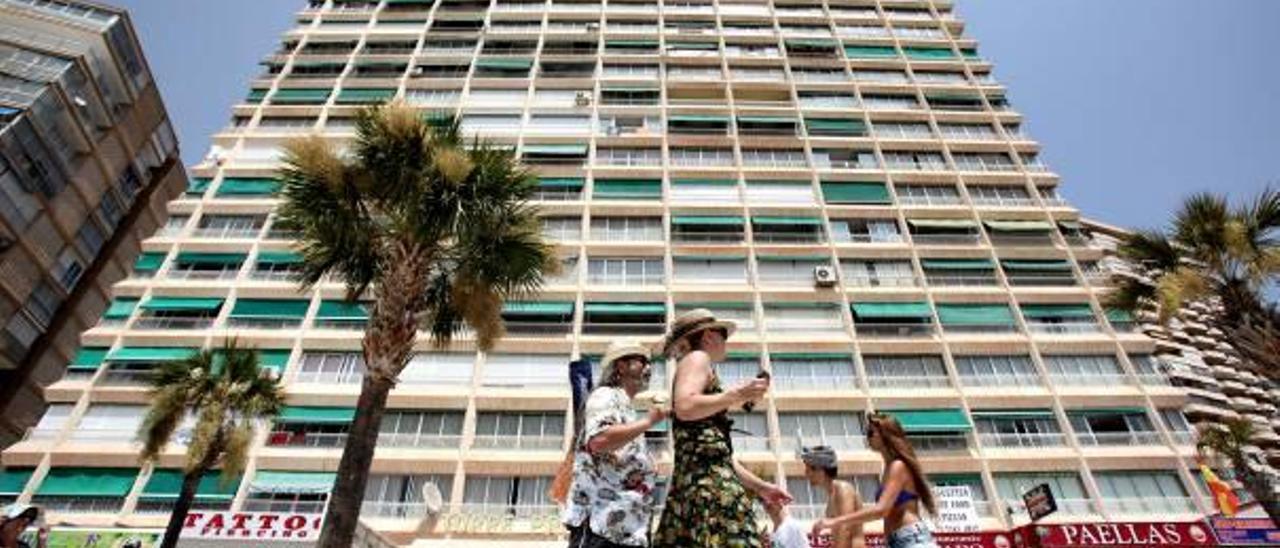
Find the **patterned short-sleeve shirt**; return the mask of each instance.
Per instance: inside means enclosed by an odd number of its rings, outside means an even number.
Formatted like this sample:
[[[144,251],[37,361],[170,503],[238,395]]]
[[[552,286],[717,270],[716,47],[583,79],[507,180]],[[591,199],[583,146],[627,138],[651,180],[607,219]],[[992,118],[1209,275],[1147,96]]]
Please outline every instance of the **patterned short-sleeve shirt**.
[[[575,527],[587,522],[592,532],[615,543],[633,546],[646,546],[649,527],[654,505],[655,466],[640,435],[614,451],[592,454],[584,449],[585,442],[611,426],[633,422],[636,415],[626,391],[611,387],[600,387],[592,392],[585,406],[583,434],[575,455],[572,485],[567,506],[562,517],[565,524]]]

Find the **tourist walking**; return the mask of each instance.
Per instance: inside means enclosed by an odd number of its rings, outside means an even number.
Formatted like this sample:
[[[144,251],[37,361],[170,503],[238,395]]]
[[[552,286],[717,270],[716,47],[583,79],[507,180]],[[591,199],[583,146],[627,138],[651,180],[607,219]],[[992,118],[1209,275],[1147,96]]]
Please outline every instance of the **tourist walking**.
[[[836,517],[856,512],[863,507],[856,487],[846,481],[838,479],[838,457],[833,448],[821,446],[801,447],[798,453],[799,460],[804,464],[804,476],[811,486],[826,494],[827,502],[823,517]],[[833,528],[831,548],[866,548],[862,524],[856,523]]]
[[[937,548],[937,544],[921,515],[921,507],[936,516],[935,500],[911,445],[900,423],[891,416],[877,413],[869,416],[866,432],[868,446],[881,454],[884,464],[880,487],[873,502],[854,512],[836,517],[821,518],[814,523],[812,533],[816,537],[823,531],[883,519],[886,543],[889,548]]]
[[[562,521],[570,530],[569,548],[606,548],[647,546],[649,528],[654,509],[655,466],[643,441],[644,432],[666,419],[667,410],[655,404],[643,418],[637,419],[632,402],[636,394],[648,386],[651,373],[648,349],[632,341],[616,342],[609,347],[602,361],[599,387],[592,391],[585,405],[582,435],[576,440],[572,483]]]
[[[677,364],[672,399],[673,411],[674,467],[664,511],[654,536],[654,548],[761,548],[768,534],[755,520],[753,503],[758,496],[770,504],[785,504],[791,500],[785,491],[753,474],[734,459],[730,436],[732,423],[727,411],[762,398],[770,385],[768,378],[758,378],[741,383],[727,391],[723,389],[712,365],[725,359],[727,339],[734,333],[733,322],[717,320],[707,309],[696,309],[678,316],[663,343],[663,352]]]

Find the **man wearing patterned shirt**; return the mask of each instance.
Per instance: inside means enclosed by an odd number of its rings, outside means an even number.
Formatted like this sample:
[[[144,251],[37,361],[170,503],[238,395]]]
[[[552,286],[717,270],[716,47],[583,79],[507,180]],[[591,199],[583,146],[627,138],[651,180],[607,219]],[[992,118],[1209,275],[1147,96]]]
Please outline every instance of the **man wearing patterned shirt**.
[[[633,342],[622,341],[611,344],[603,359],[600,386],[591,393],[585,406],[582,435],[575,443],[573,480],[562,522],[570,529],[569,548],[647,547],[649,526],[654,509],[655,466],[643,442],[643,433],[665,419],[668,410],[655,404],[644,418],[637,420],[632,401],[635,395],[647,387],[651,373],[647,348]]]

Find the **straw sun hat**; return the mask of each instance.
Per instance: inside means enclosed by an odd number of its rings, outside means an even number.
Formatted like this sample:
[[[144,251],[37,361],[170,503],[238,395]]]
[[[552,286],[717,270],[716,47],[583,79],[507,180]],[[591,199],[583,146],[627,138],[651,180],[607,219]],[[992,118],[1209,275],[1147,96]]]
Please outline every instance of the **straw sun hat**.
[[[613,377],[615,364],[618,360],[629,357],[639,356],[649,360],[650,354],[650,350],[636,341],[628,340],[621,340],[611,343],[602,359],[602,365],[599,383],[602,385],[606,383]]]
[[[737,326],[734,322],[726,320],[719,320],[706,308],[697,308],[684,313],[675,319],[669,332],[661,342],[662,354],[668,354],[672,346],[678,341],[696,333],[709,329],[720,329],[725,332],[726,338],[735,332]]]

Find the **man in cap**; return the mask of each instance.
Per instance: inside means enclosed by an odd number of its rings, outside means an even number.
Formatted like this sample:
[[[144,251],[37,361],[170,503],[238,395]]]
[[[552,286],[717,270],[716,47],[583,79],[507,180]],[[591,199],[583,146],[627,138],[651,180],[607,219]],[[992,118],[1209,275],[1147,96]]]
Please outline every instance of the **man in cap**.
[[[827,494],[827,506],[823,515],[828,517],[839,516],[854,512],[860,509],[862,505],[856,488],[847,481],[836,479],[838,475],[838,460],[836,452],[828,446],[819,445],[811,447],[801,447],[798,455],[805,467],[804,474],[810,485],[821,490]],[[862,548],[866,546],[861,525],[851,525],[832,530],[832,548]]]
[[[654,508],[655,465],[642,439],[644,432],[666,419],[667,411],[663,406],[655,404],[644,417],[637,420],[632,401],[638,393],[647,388],[651,373],[648,348],[634,342],[621,340],[611,345],[603,358],[599,387],[592,391],[585,406],[582,435],[575,443],[574,473],[563,521],[570,531],[569,548],[606,548],[647,546],[649,527]]]
[[[40,522],[40,511],[39,507],[23,504],[14,504],[6,508],[0,519],[0,548],[43,548],[47,545],[48,527],[40,524],[36,538],[37,545],[33,546],[19,539],[23,532],[32,525]]]

